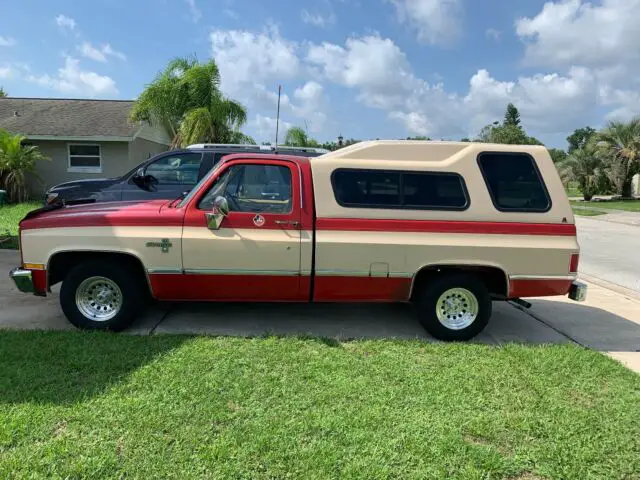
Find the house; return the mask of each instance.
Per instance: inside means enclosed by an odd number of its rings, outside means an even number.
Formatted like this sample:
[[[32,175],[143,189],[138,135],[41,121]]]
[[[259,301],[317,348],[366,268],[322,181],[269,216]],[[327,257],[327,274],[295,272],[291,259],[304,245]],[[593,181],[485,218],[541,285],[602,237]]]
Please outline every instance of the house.
[[[105,178],[123,175],[148,158],[169,148],[171,140],[162,127],[145,124],[134,124],[129,121],[129,114],[134,101],[31,98],[7,98],[0,98],[0,129],[26,136],[25,144],[36,145],[51,161],[37,162],[36,173],[41,178],[29,178],[29,185],[34,196],[39,197],[47,188],[68,181],[90,178]]]

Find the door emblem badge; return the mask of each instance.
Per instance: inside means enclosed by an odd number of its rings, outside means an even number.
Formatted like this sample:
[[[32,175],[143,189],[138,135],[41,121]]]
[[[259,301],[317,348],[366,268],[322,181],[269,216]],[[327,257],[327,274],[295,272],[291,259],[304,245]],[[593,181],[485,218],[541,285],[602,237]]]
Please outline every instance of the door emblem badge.
[[[261,215],[257,214],[253,219],[254,226],[261,227],[265,224],[265,218]]]
[[[153,247],[160,248],[162,253],[167,253],[169,252],[169,248],[173,246],[169,239],[163,239],[159,242],[146,242],[145,246],[148,247]]]

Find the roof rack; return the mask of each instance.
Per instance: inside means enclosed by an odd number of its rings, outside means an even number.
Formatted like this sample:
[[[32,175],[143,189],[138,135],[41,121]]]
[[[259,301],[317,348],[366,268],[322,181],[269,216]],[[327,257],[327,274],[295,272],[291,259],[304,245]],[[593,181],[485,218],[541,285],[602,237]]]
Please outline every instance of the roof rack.
[[[259,150],[267,152],[309,152],[321,154],[329,153],[329,150],[318,148],[306,147],[284,146],[261,145],[247,144],[206,144],[195,144],[185,147],[188,149],[208,149],[215,150],[217,149],[230,151],[231,150],[245,151],[250,150],[254,151]]]

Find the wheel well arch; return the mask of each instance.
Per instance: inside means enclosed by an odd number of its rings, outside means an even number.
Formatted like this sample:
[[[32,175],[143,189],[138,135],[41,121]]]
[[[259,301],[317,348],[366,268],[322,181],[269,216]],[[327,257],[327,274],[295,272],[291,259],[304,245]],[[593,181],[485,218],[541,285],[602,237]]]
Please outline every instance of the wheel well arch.
[[[461,273],[473,275],[480,279],[487,287],[491,295],[500,298],[507,298],[509,293],[509,279],[507,274],[504,269],[494,265],[478,264],[466,264],[447,263],[443,264],[424,265],[413,275],[410,292],[410,300],[415,300],[417,296],[430,281],[444,275],[456,273]]]
[[[59,251],[54,253],[49,259],[47,266],[47,279],[49,288],[57,283],[62,282],[69,272],[79,264],[87,261],[98,260],[113,262],[118,262],[126,265],[138,274],[140,274],[149,290],[152,293],[151,287],[148,276],[141,259],[134,254],[126,252],[112,252],[83,250],[81,251],[76,250],[72,251]]]

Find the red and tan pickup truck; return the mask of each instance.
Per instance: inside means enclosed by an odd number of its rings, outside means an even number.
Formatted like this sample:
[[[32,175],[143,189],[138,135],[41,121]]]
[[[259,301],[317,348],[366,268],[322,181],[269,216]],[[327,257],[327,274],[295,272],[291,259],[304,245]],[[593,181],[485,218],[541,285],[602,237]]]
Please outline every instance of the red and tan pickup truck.
[[[52,285],[62,282],[59,301],[70,322],[81,328],[122,330],[135,320],[148,297],[163,301],[331,302],[413,302],[422,325],[435,337],[446,340],[469,340],[488,324],[492,301],[567,294],[576,301],[584,298],[586,286],[576,281],[579,251],[573,214],[557,172],[545,147],[446,142],[367,141],[313,159],[283,155],[237,154],[227,156],[183,198],[167,201],[50,206],[30,213],[20,224],[21,265],[10,273],[19,290],[45,296]]]

